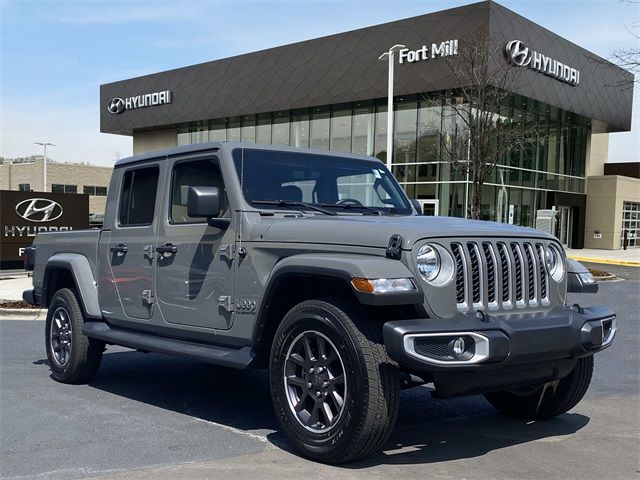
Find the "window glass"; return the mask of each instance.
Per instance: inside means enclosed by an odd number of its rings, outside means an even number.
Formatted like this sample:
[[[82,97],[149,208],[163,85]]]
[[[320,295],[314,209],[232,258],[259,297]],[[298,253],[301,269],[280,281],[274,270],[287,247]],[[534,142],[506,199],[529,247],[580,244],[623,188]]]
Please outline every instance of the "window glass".
[[[241,122],[240,117],[232,117],[227,120],[227,141],[240,141],[240,130]]]
[[[77,193],[77,185],[61,184],[52,184],[51,187],[51,191],[54,193]]]
[[[330,118],[329,107],[317,107],[312,109],[310,129],[310,144],[311,148],[315,148],[329,150],[329,140]]]
[[[352,124],[351,109],[351,105],[347,105],[343,106],[334,106],[332,114],[330,128],[330,149],[334,151],[350,152],[351,148],[351,128]]]
[[[95,195],[95,191],[96,187],[94,186],[84,186],[83,189],[83,193],[86,194],[91,195]]]
[[[217,120],[212,120],[209,124],[209,141],[226,141],[226,124],[225,119],[219,119]]]
[[[265,144],[271,144],[271,113],[264,113],[262,114],[258,114],[257,118],[256,137],[256,143]]]
[[[95,189],[96,189],[95,194],[97,196],[106,196],[107,194],[107,187],[102,187],[96,186]]]
[[[356,206],[374,208],[385,214],[395,214],[408,215],[413,211],[399,185],[383,166],[374,162],[330,155],[245,149],[235,149],[233,155],[238,178],[242,178],[242,190],[247,202],[266,200],[271,201],[286,200],[298,202],[302,201],[320,204],[326,208],[335,208],[339,214],[363,214],[363,209]],[[349,204],[356,207],[345,210],[335,203],[350,200]],[[291,209],[290,205],[266,207],[273,208]],[[260,208],[260,203],[254,204]]]
[[[419,162],[431,162],[440,160],[440,133],[442,130],[442,97],[436,96],[421,99],[418,114],[418,133],[417,156]]]
[[[386,163],[387,135],[387,106],[386,101],[376,101],[375,127],[374,156]]]
[[[201,143],[209,141],[209,131],[208,122],[197,122],[192,130],[191,137],[191,143]]]
[[[285,111],[281,112],[275,112],[273,115],[272,138],[272,144],[277,145],[289,145],[289,111]]]
[[[153,221],[155,206],[159,170],[156,166],[142,168],[125,172],[124,177],[120,203],[119,222],[121,226],[131,226],[150,225]]]
[[[26,183],[21,183],[23,184],[19,184],[19,191],[28,192],[32,191],[31,190],[30,184]]]
[[[309,114],[307,109],[303,109],[301,110],[293,111],[292,114],[291,124],[290,145],[296,147],[309,147]]]
[[[416,161],[416,146],[417,124],[417,101],[414,99],[400,98],[397,104],[395,113],[394,142],[394,148],[393,163],[411,163]]]
[[[255,143],[256,139],[256,121],[254,115],[250,115],[248,116],[243,116],[242,118],[241,137],[241,141]]]
[[[188,217],[187,208],[188,190],[190,186],[201,186],[216,187],[220,189],[221,207],[221,216],[226,210],[226,205],[224,185],[218,163],[210,160],[198,160],[196,161],[180,162],[175,165],[173,170],[170,205],[170,221],[173,223],[204,223],[205,219],[198,217]]]
[[[352,153],[367,155],[373,155],[374,151],[374,105],[365,103],[356,103],[354,107],[354,111],[352,131]]]

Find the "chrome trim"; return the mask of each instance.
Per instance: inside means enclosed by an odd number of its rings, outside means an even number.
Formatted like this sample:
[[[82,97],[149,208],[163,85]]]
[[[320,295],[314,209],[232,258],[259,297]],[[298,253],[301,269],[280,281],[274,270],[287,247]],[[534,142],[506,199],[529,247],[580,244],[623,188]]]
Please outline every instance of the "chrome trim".
[[[489,340],[486,336],[473,332],[464,331],[466,332],[419,333],[421,334],[409,334],[404,336],[403,341],[403,346],[406,353],[419,360],[438,365],[463,365],[476,364],[485,360],[489,357]],[[415,350],[415,339],[419,338],[440,337],[446,336],[469,336],[473,338],[475,342],[475,352],[473,356],[466,360],[455,360],[449,361],[439,360],[418,354]]]

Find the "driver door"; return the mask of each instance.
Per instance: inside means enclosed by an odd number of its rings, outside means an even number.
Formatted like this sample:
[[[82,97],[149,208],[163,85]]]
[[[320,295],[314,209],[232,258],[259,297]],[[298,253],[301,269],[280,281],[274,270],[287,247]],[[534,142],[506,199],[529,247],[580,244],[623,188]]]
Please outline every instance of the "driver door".
[[[163,206],[164,210],[156,246],[157,258],[155,275],[157,304],[165,322],[183,326],[226,330],[232,326],[232,313],[228,306],[233,294],[234,262],[230,253],[234,242],[234,222],[226,227],[213,227],[207,224],[206,219],[189,217],[187,210],[187,194],[189,186],[204,186],[219,187],[221,194],[221,216],[229,217],[230,213],[226,200],[224,184],[218,158],[212,154],[167,160],[167,173],[170,177],[170,189]]]

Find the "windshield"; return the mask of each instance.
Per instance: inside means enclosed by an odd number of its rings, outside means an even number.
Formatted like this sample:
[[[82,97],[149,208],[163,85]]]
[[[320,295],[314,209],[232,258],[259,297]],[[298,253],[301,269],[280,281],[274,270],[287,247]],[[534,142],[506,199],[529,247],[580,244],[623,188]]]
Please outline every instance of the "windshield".
[[[233,159],[246,201],[258,208],[267,206],[267,200],[275,204],[267,207],[289,209],[293,206],[299,209],[305,209],[304,203],[339,212],[366,214],[371,213],[409,215],[413,212],[406,196],[398,184],[382,164],[351,158],[300,152],[288,152],[245,148],[233,150]]]

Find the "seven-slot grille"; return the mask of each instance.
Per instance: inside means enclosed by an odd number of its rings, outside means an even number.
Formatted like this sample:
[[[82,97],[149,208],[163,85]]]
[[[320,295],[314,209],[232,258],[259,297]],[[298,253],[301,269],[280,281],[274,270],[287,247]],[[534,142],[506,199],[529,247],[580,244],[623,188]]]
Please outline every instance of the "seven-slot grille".
[[[490,310],[545,306],[549,305],[548,290],[548,274],[544,262],[544,248],[541,243],[506,241],[491,242],[487,241],[466,241],[451,243],[455,266],[456,304],[459,311],[475,310],[488,308]]]

